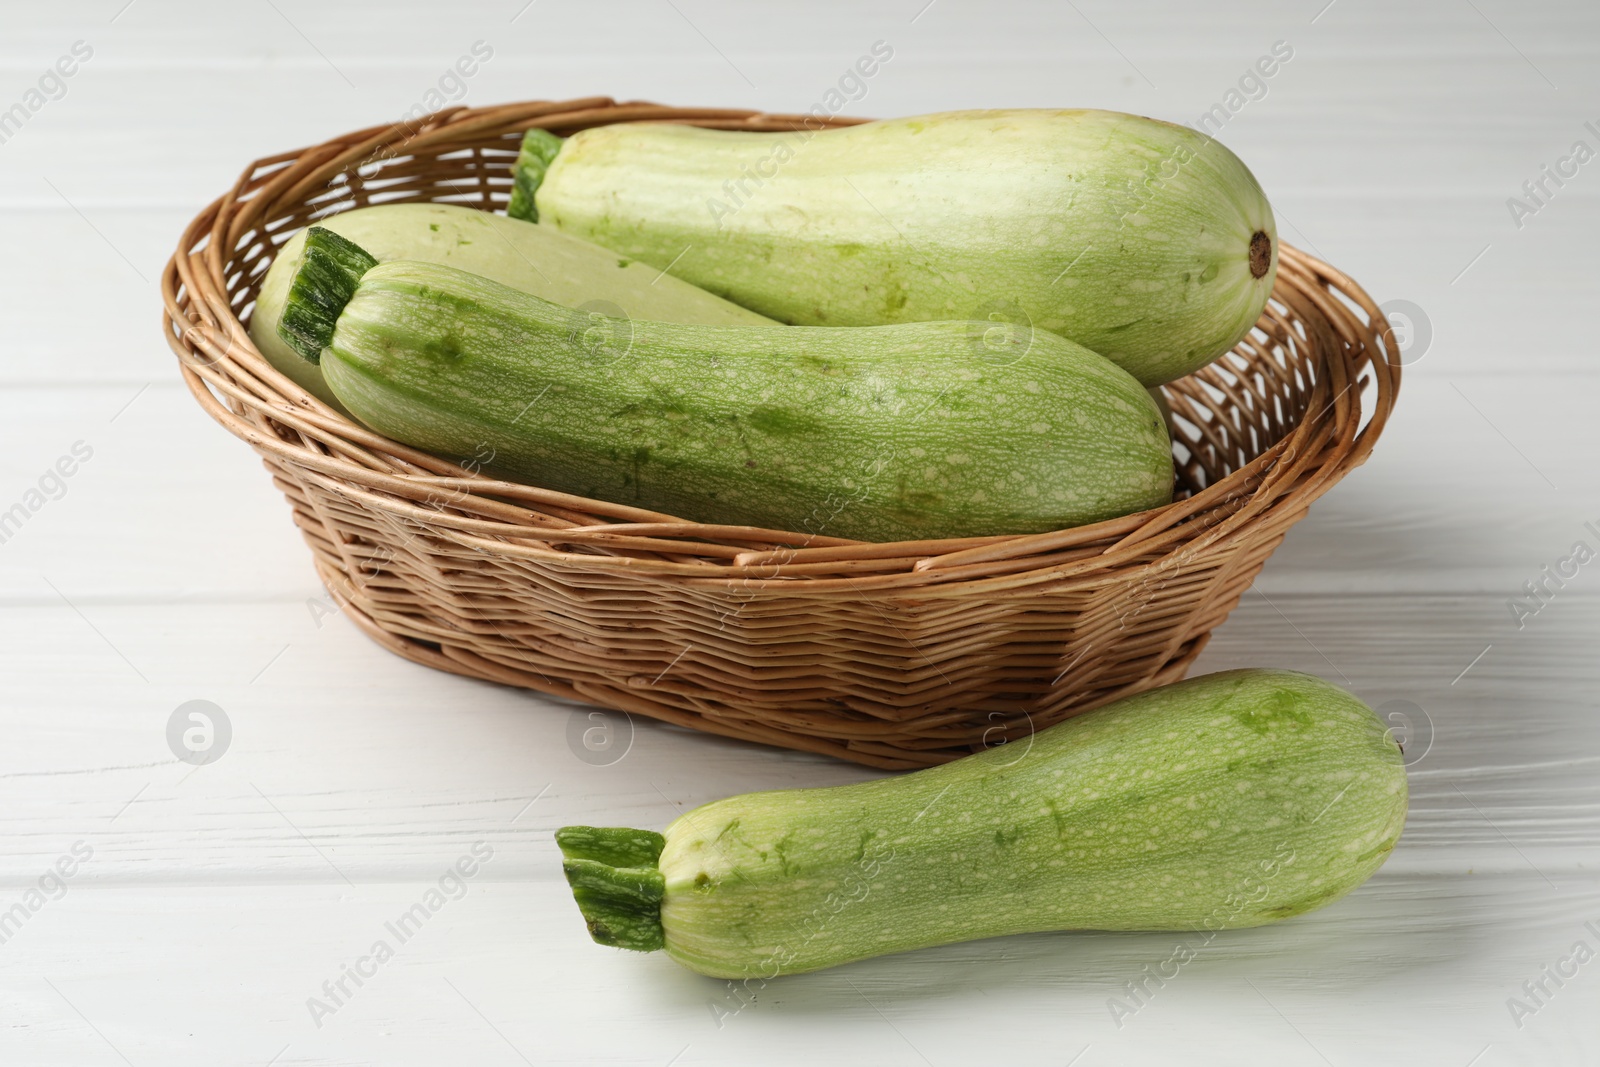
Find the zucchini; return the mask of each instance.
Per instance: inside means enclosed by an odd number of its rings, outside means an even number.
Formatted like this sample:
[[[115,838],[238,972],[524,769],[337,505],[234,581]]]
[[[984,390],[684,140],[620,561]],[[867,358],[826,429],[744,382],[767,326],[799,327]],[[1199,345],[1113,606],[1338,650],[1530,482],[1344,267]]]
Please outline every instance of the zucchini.
[[[1228,350],[1257,323],[1276,277],[1277,239],[1272,209],[1248,168],[1223,145],[1185,126],[1109,111],[1015,109],[951,112],[815,132],[755,133],[663,124],[615,124],[581,131],[564,141],[534,130],[517,165],[515,212],[636,258],[788,324],[861,326],[924,320],[986,318],[997,308],[1018,307],[1034,324],[1086,345],[1152,386],[1184,376]]]
[[[566,875],[594,941],[644,951],[660,949],[695,972],[722,978],[771,978],[899,951],[1007,934],[1060,930],[1210,930],[1266,924],[1323,906],[1359,886],[1383,863],[1401,835],[1409,795],[1400,749],[1373,712],[1353,696],[1320,679],[1286,670],[1232,670],[1152,690],[941,767],[852,785],[748,794],[703,805],[676,819],[662,834],[630,829],[567,827],[556,832]]]
[[[428,203],[403,203],[362,208],[331,216],[316,225],[349,239],[383,262],[405,259],[448,264],[573,308],[589,302],[608,302],[621,315],[659,321],[720,324],[765,323],[767,319],[644,264],[548,228],[458,205]],[[303,262],[304,229],[287,241],[264,278],[248,328],[253,343],[274,367],[326,403],[339,407],[316,365],[299,356],[277,333],[291,281]]]
[[[313,229],[281,324],[305,322],[320,335],[289,337],[305,357],[316,357],[335,396],[363,423],[396,440],[450,458],[473,457],[488,471],[531,484],[711,523],[750,525],[873,541],[1049,531],[1169,503],[1174,479],[1170,443],[1158,409],[1137,381],[1098,354],[1042,331],[1008,331],[991,322],[936,322],[864,329],[693,325],[617,320],[575,311],[450,267],[420,262],[352,263],[342,238]]]

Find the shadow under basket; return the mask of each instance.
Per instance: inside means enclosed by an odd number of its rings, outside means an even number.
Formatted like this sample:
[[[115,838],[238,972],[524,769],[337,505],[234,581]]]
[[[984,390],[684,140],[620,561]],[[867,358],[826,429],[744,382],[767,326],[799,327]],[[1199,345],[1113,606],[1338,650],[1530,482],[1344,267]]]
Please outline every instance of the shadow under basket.
[[[893,769],[935,765],[1017,737],[1110,701],[1181,677],[1295,521],[1371,449],[1397,397],[1400,364],[1390,327],[1368,295],[1338,270],[1284,245],[1272,299],[1251,335],[1209,367],[1164,387],[1174,418],[1177,499],[1160,509],[1048,534],[884,544],[699,523],[484,477],[381,437],[328,408],[271,368],[244,330],[259,282],[280,245],[304,225],[336,212],[383,202],[432,201],[503,210],[521,132],[536,125],[560,134],[620,121],[664,121],[740,130],[785,131],[858,121],[586,99],[443,111],[416,125],[379,126],[255,163],[189,226],[162,277],[166,334],[193,395],[211,416],[261,454],[313,552],[319,576],[350,619],[388,649],[422,664],[731,736]]]

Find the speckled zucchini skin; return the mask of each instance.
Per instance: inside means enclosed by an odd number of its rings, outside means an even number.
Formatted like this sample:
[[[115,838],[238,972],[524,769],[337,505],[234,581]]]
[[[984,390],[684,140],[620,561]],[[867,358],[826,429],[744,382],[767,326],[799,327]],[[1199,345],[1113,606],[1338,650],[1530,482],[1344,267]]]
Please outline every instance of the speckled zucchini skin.
[[[1350,694],[1312,676],[1277,670],[1240,670],[1214,674],[1143,693],[1011,743],[934,769],[848,786],[742,795],[698,807],[668,826],[658,864],[664,885],[659,912],[667,953],[705,975],[735,978],[802,972],[903,950],[1019,932],[1077,929],[1210,930],[1263,924],[1311,910],[1351,892],[1381,865],[1400,837],[1407,809],[1407,782],[1399,748],[1372,711]]]
[[[397,203],[355,209],[320,220],[317,225],[345,237],[380,261],[417,260],[450,265],[569,307],[595,301],[606,301],[634,318],[678,322],[723,324],[760,323],[768,320],[648,266],[549,228],[458,205],[431,203]],[[264,278],[248,328],[252,341],[273,366],[325,402],[338,406],[317,365],[297,355],[277,334],[292,278],[302,265],[306,231],[302,230],[287,241]]]
[[[377,265],[362,277],[320,357],[323,376],[341,403],[365,424],[399,441],[535,485],[697,520],[879,541],[1047,531],[1157,507],[1170,501],[1173,477],[1169,437],[1156,405],[1136,380],[1101,356],[1042,330],[1012,330],[994,322],[937,322],[864,329],[687,325],[613,319],[567,308],[445,266],[400,261]]]
[[[1018,306],[1035,324],[1100,352],[1151,386],[1181,377],[1231,348],[1258,320],[1276,277],[1277,237],[1272,209],[1253,175],[1229,149],[1192,129],[1138,116],[1098,110],[1013,109],[949,112],[818,132],[768,133],[711,130],[668,124],[616,124],[585,130],[566,140],[545,170],[548,151],[529,154],[522,171],[541,222],[646,262],[773,318],[793,324],[862,326],[925,320],[984,318],[996,307]]]

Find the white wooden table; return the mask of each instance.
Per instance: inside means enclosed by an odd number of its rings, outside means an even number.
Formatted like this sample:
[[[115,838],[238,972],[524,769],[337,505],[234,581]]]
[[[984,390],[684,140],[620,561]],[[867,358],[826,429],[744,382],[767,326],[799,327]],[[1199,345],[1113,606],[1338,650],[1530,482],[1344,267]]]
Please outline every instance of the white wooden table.
[[[370,5],[293,1],[87,0],[50,4],[0,4],[0,109],[24,105],[0,131],[0,512],[18,504],[0,550],[0,1063],[29,1065],[991,1063],[1594,1064],[1600,1056],[1600,761],[1600,561],[1584,567],[1519,624],[1508,604],[1581,541],[1600,550],[1600,482],[1593,429],[1600,162],[1590,162],[1517,219],[1506,203],[1581,140],[1600,150],[1600,9],[1573,0],[1186,4],[830,3],[782,16],[714,0],[645,0],[601,9],[557,0]],[[600,93],[674,103],[806,109],[880,39],[894,51],[849,112],[887,116],[977,105],[1091,105],[1194,121],[1280,40],[1294,51],[1222,132],[1272,195],[1284,236],[1350,271],[1381,301],[1409,301],[1415,335],[1400,406],[1375,455],[1297,526],[1195,670],[1271,664],[1316,672],[1413,721],[1412,814],[1402,845],[1370,884],[1328,909],[1276,927],[1223,934],[1118,1020],[1109,1005],[1172,953],[1172,935],[1037,935],[931,950],[777,982],[748,999],[669,962],[591,945],[558,871],[551,829],[573,820],[658,827],[689,806],[747,789],[859,781],[862,769],[614,717],[632,744],[615,763],[582,759],[568,737],[585,712],[544,698],[427,671],[383,653],[328,608],[287,510],[252,454],[198,411],[158,333],[155,279],[184,222],[254,158],[405,113],[478,41],[493,52],[459,88],[468,103]],[[492,856],[359,986],[345,974],[474,846]],[[169,718],[189,700],[213,701],[232,730],[223,756],[199,768],[175,760],[166,740]]]

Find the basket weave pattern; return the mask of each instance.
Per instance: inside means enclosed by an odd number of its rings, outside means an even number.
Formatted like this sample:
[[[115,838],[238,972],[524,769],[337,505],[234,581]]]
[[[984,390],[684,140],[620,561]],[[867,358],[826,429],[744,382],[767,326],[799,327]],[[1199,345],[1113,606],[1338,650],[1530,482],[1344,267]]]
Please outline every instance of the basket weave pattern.
[[[442,111],[419,126],[379,126],[255,163],[189,226],[163,276],[166,335],[196,400],[262,456],[313,552],[319,576],[350,618],[378,642],[415,662],[696,728],[888,768],[925,767],[1003,742],[1133,692],[1180,678],[1291,526],[1323,492],[1370,453],[1400,385],[1395,340],[1371,298],[1338,270],[1285,245],[1273,297],[1253,334],[1211,366],[1164,388],[1176,419],[1177,501],[1153,511],[1049,534],[887,544],[706,524],[500,481],[392,442],[333,412],[275,371],[250,343],[244,325],[262,275],[280,244],[309,221],[362,205],[415,199],[503,209],[521,131],[536,125],[560,134],[617,121],[664,121],[772,132],[860,121],[713,109],[680,109],[597,98]]]

